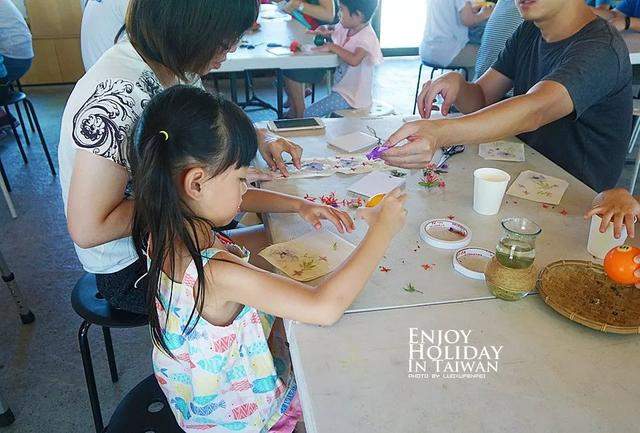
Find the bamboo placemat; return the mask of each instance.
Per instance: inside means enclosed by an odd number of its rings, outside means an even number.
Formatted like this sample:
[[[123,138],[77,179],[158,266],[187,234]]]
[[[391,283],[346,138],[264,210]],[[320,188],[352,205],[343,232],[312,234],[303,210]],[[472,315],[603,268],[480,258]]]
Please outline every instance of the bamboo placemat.
[[[541,272],[537,282],[538,290],[544,301],[556,311],[573,321],[603,332],[626,334],[640,334],[640,290],[632,286],[622,286],[610,280],[606,275],[602,266],[591,262],[572,260],[565,260],[551,263]]]

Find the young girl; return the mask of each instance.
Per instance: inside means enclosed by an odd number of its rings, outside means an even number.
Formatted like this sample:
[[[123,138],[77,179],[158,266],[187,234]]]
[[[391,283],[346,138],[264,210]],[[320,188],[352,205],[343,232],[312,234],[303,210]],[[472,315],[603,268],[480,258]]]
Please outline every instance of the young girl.
[[[378,0],[340,0],[340,21],[332,30],[326,27],[319,27],[315,32],[327,36],[331,36],[332,41],[318,48],[319,51],[336,53],[340,59],[340,64],[336,71],[335,78],[335,83],[330,94],[307,108],[304,117],[325,117],[338,110],[368,108],[372,103],[372,91],[374,67],[383,61],[380,45],[376,35],[370,23],[371,18],[377,8]]]
[[[188,432],[268,431],[291,432],[301,414],[296,388],[283,338],[271,332],[275,316],[321,325],[330,325],[336,322],[361,291],[394,236],[405,223],[404,194],[397,190],[387,195],[378,207],[364,210],[360,215],[370,226],[360,245],[341,267],[316,288],[264,271],[248,263],[250,252],[211,229],[226,225],[246,203],[249,195],[245,182],[247,167],[256,154],[257,142],[255,129],[242,110],[231,103],[192,87],[176,86],[154,97],[144,111],[135,132],[131,157],[136,195],[133,229],[135,247],[148,255],[149,316],[154,344],[153,361],[155,374],[181,427]],[[312,211],[326,208],[295,197],[262,192],[251,206],[263,212],[287,212],[310,206]],[[353,223],[346,214],[340,214],[345,228],[351,229]]]

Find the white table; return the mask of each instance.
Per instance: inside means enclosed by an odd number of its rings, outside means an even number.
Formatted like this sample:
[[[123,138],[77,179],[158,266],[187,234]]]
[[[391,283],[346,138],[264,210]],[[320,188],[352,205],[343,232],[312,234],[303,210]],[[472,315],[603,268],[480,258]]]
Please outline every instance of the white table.
[[[631,64],[636,65],[640,64],[640,33],[632,31],[627,31],[622,33],[623,38],[626,44],[629,51]]]
[[[288,15],[277,13],[275,5],[261,5],[260,17],[258,21],[261,26],[260,30],[254,33],[249,32],[243,37],[241,45],[250,45],[256,47],[252,49],[239,47],[236,52],[229,54],[227,59],[218,70],[212,71],[212,73],[231,73],[232,81],[232,98],[237,101],[234,73],[255,70],[277,70],[277,110],[279,117],[282,117],[283,81],[282,71],[296,69],[333,68],[339,65],[337,55],[330,53],[301,53],[278,56],[268,51],[268,44],[273,43],[288,47],[293,40],[297,40],[304,44],[313,44],[313,35],[308,34],[303,26]],[[264,17],[269,15],[278,17],[268,19]]]
[[[589,225],[583,216],[596,193],[535,151],[526,147],[526,163],[486,161],[478,157],[478,146],[469,146],[463,154],[454,156],[449,162],[449,173],[443,176],[448,186],[443,190],[436,189],[429,191],[417,185],[420,171],[411,172],[406,181],[408,196],[407,204],[408,214],[406,226],[394,240],[381,264],[392,269],[387,273],[376,271],[365,289],[347,312],[355,312],[493,298],[483,282],[468,279],[452,270],[453,251],[436,249],[427,245],[419,238],[419,227],[423,221],[434,218],[445,218],[451,215],[471,228],[474,236],[470,245],[494,250],[501,233],[500,221],[505,217],[518,215],[530,217],[544,229],[537,243],[537,265],[542,266],[561,259],[592,259],[586,250]],[[507,196],[500,213],[489,217],[477,215],[472,209],[473,183],[473,171],[480,167],[495,167],[508,171],[514,180],[521,171],[532,170],[568,180],[571,184],[558,208],[543,208],[542,204]],[[386,137],[402,124],[401,116],[375,120],[349,119],[326,119],[326,133],[290,137],[304,148],[304,157],[332,155],[337,152],[327,146],[326,138],[360,130],[367,132],[366,125],[373,127],[380,137]],[[330,177],[293,180],[280,180],[263,183],[262,188],[303,197],[307,193],[317,197],[334,191],[339,198],[354,198],[353,194],[347,192],[348,187],[365,175],[335,175]],[[291,214],[270,214],[266,221],[273,243],[286,242],[312,230],[299,216]],[[359,222],[355,233],[340,235],[357,246],[366,231],[366,224]],[[402,289],[410,282],[423,293],[408,293]],[[434,269],[425,272],[421,264],[436,264]],[[328,229],[337,233],[332,226],[325,224]],[[565,209],[567,216],[560,214]]]
[[[637,433],[640,428],[640,339],[636,336],[621,336],[600,333],[569,321],[546,306],[538,296],[534,295],[515,303],[492,300],[346,315],[332,329],[295,324],[288,331],[291,350],[304,411],[306,428],[309,433],[356,432],[381,433],[472,433],[480,432],[555,433],[596,432]],[[497,372],[487,373],[486,379],[409,378],[409,327],[425,330],[471,330],[468,343],[479,350],[484,346],[503,346]],[[435,365],[428,360],[427,371],[435,371]]]

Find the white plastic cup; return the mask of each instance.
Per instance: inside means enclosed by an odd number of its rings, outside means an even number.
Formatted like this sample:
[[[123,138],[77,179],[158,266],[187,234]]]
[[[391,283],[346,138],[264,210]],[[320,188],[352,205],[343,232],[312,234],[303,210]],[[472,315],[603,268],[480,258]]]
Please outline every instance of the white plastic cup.
[[[622,225],[621,235],[619,239],[614,238],[614,227],[613,222],[609,224],[605,233],[601,233],[599,230],[602,220],[601,216],[594,215],[591,220],[587,249],[590,254],[599,259],[604,259],[607,253],[612,249],[624,244],[627,238],[627,233],[626,226]]]
[[[511,178],[509,174],[501,170],[493,168],[481,168],[474,171],[474,200],[473,207],[474,211],[482,215],[494,215],[499,212],[506,189]]]

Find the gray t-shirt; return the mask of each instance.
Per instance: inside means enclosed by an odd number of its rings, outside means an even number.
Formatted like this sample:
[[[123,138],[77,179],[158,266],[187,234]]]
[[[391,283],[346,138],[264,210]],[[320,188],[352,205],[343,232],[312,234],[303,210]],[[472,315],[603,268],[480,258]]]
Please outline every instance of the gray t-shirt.
[[[492,67],[513,81],[515,95],[523,95],[537,83],[544,80],[557,82],[566,88],[574,104],[574,112],[533,132],[522,134],[519,138],[595,190],[600,191],[614,187],[622,170],[632,127],[632,70],[626,45],[617,31],[602,19],[596,18],[571,37],[554,43],[545,42],[539,29],[531,22],[525,22],[516,31]]]

